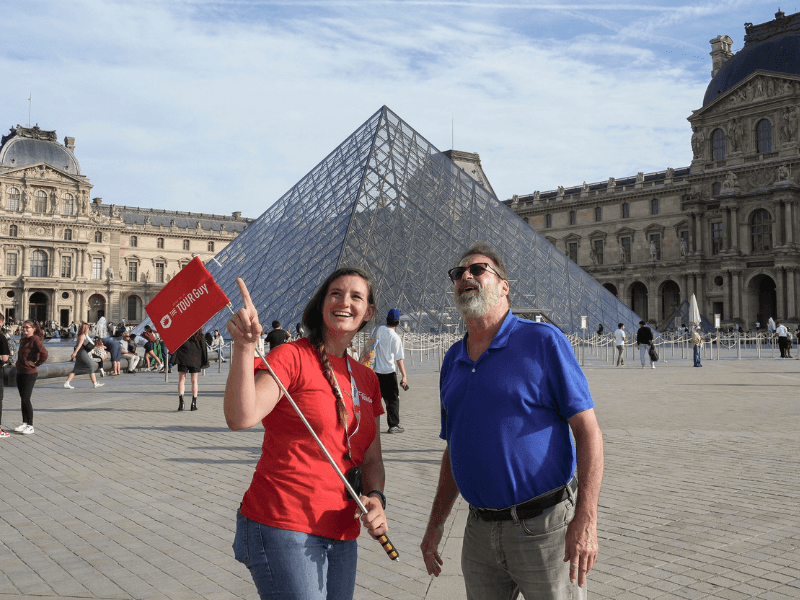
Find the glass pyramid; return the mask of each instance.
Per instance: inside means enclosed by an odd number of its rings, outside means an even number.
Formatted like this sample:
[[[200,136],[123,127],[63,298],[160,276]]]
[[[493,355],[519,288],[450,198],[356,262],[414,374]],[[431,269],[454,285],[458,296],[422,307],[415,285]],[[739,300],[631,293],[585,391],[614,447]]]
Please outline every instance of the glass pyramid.
[[[299,321],[307,300],[330,272],[343,265],[356,264],[366,269],[375,280],[378,305],[375,320],[382,324],[389,308],[400,308],[406,330],[424,332],[459,331],[463,326],[453,303],[453,287],[446,275],[464,249],[479,239],[490,243],[505,260],[511,284],[511,299],[516,310],[536,309],[567,333],[578,331],[581,315],[587,315],[590,331],[602,322],[608,330],[623,322],[631,327],[640,320],[635,314],[396,115],[385,105],[246,229],[213,260],[206,266],[238,310],[241,300],[235,280],[243,277],[266,331],[274,319],[290,330]],[[223,330],[229,314],[221,310],[204,329]]]

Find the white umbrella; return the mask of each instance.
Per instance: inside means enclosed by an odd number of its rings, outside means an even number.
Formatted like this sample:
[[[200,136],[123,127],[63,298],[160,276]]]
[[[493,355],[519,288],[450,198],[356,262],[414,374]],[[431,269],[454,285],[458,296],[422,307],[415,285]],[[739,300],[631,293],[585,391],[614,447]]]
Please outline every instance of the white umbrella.
[[[699,326],[701,323],[701,319],[695,295],[693,293],[690,301],[689,314],[689,321],[691,325],[695,326]]]

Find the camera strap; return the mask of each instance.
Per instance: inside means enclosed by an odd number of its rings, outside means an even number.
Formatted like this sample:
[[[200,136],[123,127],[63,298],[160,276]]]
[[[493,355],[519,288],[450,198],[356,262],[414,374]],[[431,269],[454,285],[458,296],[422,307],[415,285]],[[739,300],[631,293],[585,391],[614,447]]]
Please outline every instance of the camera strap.
[[[350,363],[351,358],[346,356],[346,363],[350,379],[353,410],[356,420],[356,425],[353,433],[348,433],[346,426],[345,427],[346,440],[348,451],[344,458],[349,459],[352,457],[352,452],[350,440],[358,431],[360,427],[361,411],[359,394],[355,380],[352,371]],[[344,398],[342,392],[339,386],[338,379],[335,375],[333,379],[336,384],[336,389],[340,398]]]

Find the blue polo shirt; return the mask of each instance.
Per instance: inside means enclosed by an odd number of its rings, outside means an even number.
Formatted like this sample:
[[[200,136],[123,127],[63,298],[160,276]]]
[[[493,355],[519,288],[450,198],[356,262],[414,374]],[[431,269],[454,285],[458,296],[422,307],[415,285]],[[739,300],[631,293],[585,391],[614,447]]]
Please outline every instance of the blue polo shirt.
[[[447,441],[455,481],[462,496],[473,506],[484,508],[503,508],[524,502],[566,484],[575,473],[576,459],[567,421],[577,413],[594,407],[586,379],[574,355],[572,346],[562,332],[550,325],[517,318],[510,311],[488,349],[474,363],[468,356],[464,339],[453,345],[444,358],[440,378],[442,438]]]

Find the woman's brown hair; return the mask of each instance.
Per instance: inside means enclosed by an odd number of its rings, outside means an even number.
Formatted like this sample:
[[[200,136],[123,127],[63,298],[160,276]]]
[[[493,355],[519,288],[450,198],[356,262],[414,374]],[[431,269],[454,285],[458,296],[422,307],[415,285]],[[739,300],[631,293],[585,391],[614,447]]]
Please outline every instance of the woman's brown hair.
[[[37,337],[42,341],[44,337],[44,332],[35,321],[29,320],[25,320],[21,325],[30,324],[33,328],[33,332],[32,337]]]

